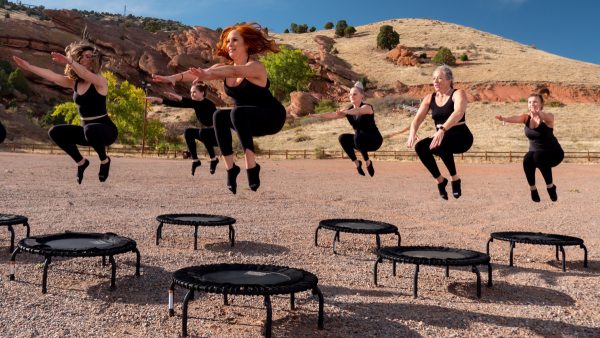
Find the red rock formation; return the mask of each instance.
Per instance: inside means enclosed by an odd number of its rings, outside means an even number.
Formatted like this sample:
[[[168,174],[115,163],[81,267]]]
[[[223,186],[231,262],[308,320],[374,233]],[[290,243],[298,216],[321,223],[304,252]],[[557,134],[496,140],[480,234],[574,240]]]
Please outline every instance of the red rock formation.
[[[419,58],[410,51],[407,46],[401,45],[397,45],[396,47],[388,52],[386,58],[396,64],[402,66],[415,66],[419,64]]]
[[[299,117],[304,116],[315,113],[315,107],[318,102],[318,99],[310,93],[298,91],[295,91],[290,94],[290,105],[286,109],[288,113],[294,117]]]

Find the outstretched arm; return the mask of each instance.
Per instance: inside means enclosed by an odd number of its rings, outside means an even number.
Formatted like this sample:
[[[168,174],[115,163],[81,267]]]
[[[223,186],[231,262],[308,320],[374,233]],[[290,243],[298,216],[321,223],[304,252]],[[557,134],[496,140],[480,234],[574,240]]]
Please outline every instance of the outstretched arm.
[[[505,117],[500,115],[495,116],[496,119],[504,123],[504,122],[511,123],[525,123],[527,119],[528,114],[520,114],[522,115],[517,115]]]
[[[20,69],[31,72],[62,87],[69,88],[73,88],[74,83],[73,80],[63,75],[54,72],[48,69],[32,65],[28,62],[16,56],[13,56],[13,60]]]
[[[374,114],[374,112],[371,106],[367,104],[363,105],[363,106],[355,108],[351,108],[346,110],[342,110],[343,115],[363,115]]]
[[[102,75],[94,73],[87,68],[71,58],[64,55],[60,53],[52,52],[51,55],[53,61],[59,64],[64,65],[69,64],[73,70],[79,77],[85,81],[92,83],[95,87],[99,94],[106,96],[108,92],[108,83],[106,79]]]
[[[221,65],[217,67],[214,66],[206,69],[198,68],[190,68],[189,72],[201,81],[221,79],[232,78],[246,78],[255,80],[257,82],[266,84],[267,78],[267,73],[263,64],[257,61],[254,61],[244,65]]]

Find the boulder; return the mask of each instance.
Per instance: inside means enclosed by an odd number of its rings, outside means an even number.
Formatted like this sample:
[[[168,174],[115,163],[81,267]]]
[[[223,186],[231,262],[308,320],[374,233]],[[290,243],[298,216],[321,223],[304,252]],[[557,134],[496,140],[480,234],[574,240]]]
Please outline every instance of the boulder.
[[[407,47],[403,45],[398,45],[387,53],[386,58],[396,64],[402,66],[415,66],[419,64],[419,58]]]
[[[290,94],[290,104],[286,109],[288,113],[294,117],[300,117],[315,113],[315,107],[318,102],[317,98],[310,93],[298,91],[295,91]]]

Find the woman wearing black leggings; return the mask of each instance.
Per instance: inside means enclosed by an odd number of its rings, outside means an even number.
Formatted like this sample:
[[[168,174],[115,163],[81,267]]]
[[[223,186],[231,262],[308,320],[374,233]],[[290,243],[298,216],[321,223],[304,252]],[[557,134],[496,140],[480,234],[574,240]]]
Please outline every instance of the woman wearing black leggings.
[[[108,91],[108,82],[103,76],[99,74],[100,66],[99,54],[94,46],[86,42],[71,43],[66,49],[66,55],[54,52],[51,53],[52,61],[65,66],[64,76],[47,69],[35,66],[20,58],[13,56],[14,61],[22,69],[33,73],[66,88],[72,88],[74,92],[73,97],[78,109],[81,126],[69,125],[59,125],[52,127],[49,131],[50,138],[74,160],[78,165],[76,177],[77,182],[81,184],[85,170],[89,165],[89,161],[82,156],[76,145],[90,146],[96,151],[101,162],[98,177],[102,183],[108,178],[111,160],[106,153],[106,146],[110,145],[116,141],[118,134],[117,128],[111,120],[106,110],[106,98]]]
[[[444,65],[437,68],[433,74],[433,84],[436,92],[426,96],[423,100],[411,125],[407,143],[408,147],[414,147],[420,159],[436,181],[440,197],[447,200],[448,196],[446,190],[448,180],[441,175],[433,155],[438,155],[446,166],[451,177],[452,192],[454,198],[459,198],[461,194],[461,180],[457,173],[453,155],[468,151],[473,143],[473,136],[465,123],[465,116],[467,104],[467,99],[464,90],[453,89],[453,76],[451,68]],[[435,124],[436,130],[432,137],[425,138],[417,143],[417,130],[430,110]]]
[[[251,58],[251,56],[267,52],[275,52],[279,51],[274,41],[269,39],[261,28],[254,24],[240,24],[226,28],[222,33],[216,48],[216,54],[225,58],[230,62],[226,64],[218,64],[207,69],[193,68],[185,72],[167,76],[154,76],[155,81],[161,82],[192,81],[201,81],[223,79],[226,93],[234,99],[234,107],[230,110],[217,110],[214,115],[214,123],[217,139],[227,170],[227,187],[235,195],[237,186],[236,180],[241,168],[234,164],[231,129],[235,129],[244,151],[246,168],[249,186],[251,190],[256,191],[260,185],[260,166],[256,163],[253,141],[254,136],[272,135],[280,131],[285,123],[286,111],[279,101],[273,97],[269,90],[269,82],[265,66],[260,62]]]
[[[146,100],[155,103],[163,104],[167,106],[194,109],[197,120],[205,127],[201,128],[187,128],[184,133],[185,140],[189,151],[193,160],[191,172],[193,177],[197,168],[201,166],[201,162],[197,156],[196,140],[202,141],[210,157],[210,166],[209,171],[213,175],[219,161],[216,156],[214,148],[217,144],[215,133],[213,126],[213,115],[216,109],[215,104],[210,100],[206,98],[207,90],[207,85],[202,83],[192,85],[190,92],[190,98],[186,98],[170,92],[164,94],[170,99],[165,99],[157,97],[146,97]]]
[[[346,109],[335,112],[320,114],[319,117],[329,119],[345,116],[355,131],[355,134],[344,133],[339,136],[339,141],[344,151],[355,164],[357,170],[360,175],[365,176],[362,166],[362,162],[358,160],[355,154],[355,150],[359,150],[364,160],[368,173],[372,177],[375,173],[372,161],[369,159],[368,152],[378,150],[382,144],[383,138],[375,124],[374,111],[372,106],[363,102],[364,96],[364,89],[361,83],[357,82],[350,91],[349,96],[352,106]]]
[[[529,140],[529,150],[524,157],[523,164],[525,175],[530,187],[531,195],[531,199],[535,202],[540,202],[540,197],[535,184],[535,171],[537,167],[540,171],[545,181],[549,196],[552,201],[557,201],[556,185],[553,183],[552,168],[561,163],[564,157],[564,152],[553,133],[554,121],[554,115],[543,111],[544,99],[542,93],[533,93],[528,98],[528,113],[514,116],[504,117],[499,115],[495,118],[504,123],[523,123],[525,135]]]
[[[1,143],[5,140],[6,136],[6,131],[4,127],[0,121],[0,143]]]

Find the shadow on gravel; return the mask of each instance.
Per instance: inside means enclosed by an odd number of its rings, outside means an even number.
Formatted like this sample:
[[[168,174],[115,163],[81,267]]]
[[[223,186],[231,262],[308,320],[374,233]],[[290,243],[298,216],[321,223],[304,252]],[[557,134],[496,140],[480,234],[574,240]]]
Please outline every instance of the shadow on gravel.
[[[509,284],[505,282],[495,282],[491,288],[485,287],[485,283],[482,283],[482,297],[478,299],[475,293],[476,286],[475,282],[471,283],[463,282],[455,282],[448,285],[448,292],[460,297],[469,298],[482,303],[489,303],[513,305],[531,305],[554,306],[564,306],[566,307],[575,305],[575,300],[570,296],[565,293],[546,288],[531,286]]]
[[[205,249],[217,252],[238,252],[245,255],[250,256],[280,255],[287,254],[290,250],[286,247],[282,246],[273,244],[262,243],[250,241],[236,241],[234,247],[231,247],[228,242],[208,244],[205,247]]]
[[[511,267],[507,265],[493,264],[494,272],[494,278],[498,277],[502,277],[524,273],[536,274],[547,283],[554,286],[560,278],[569,277],[578,277],[582,278],[591,277],[598,277],[600,274],[600,261],[588,261],[588,268],[583,267],[583,261],[576,261],[566,262],[566,271],[562,272],[562,262],[552,260],[547,262],[549,266],[548,269],[536,269],[519,266],[518,262],[514,262],[515,266]],[[520,263],[524,265],[528,263]]]

